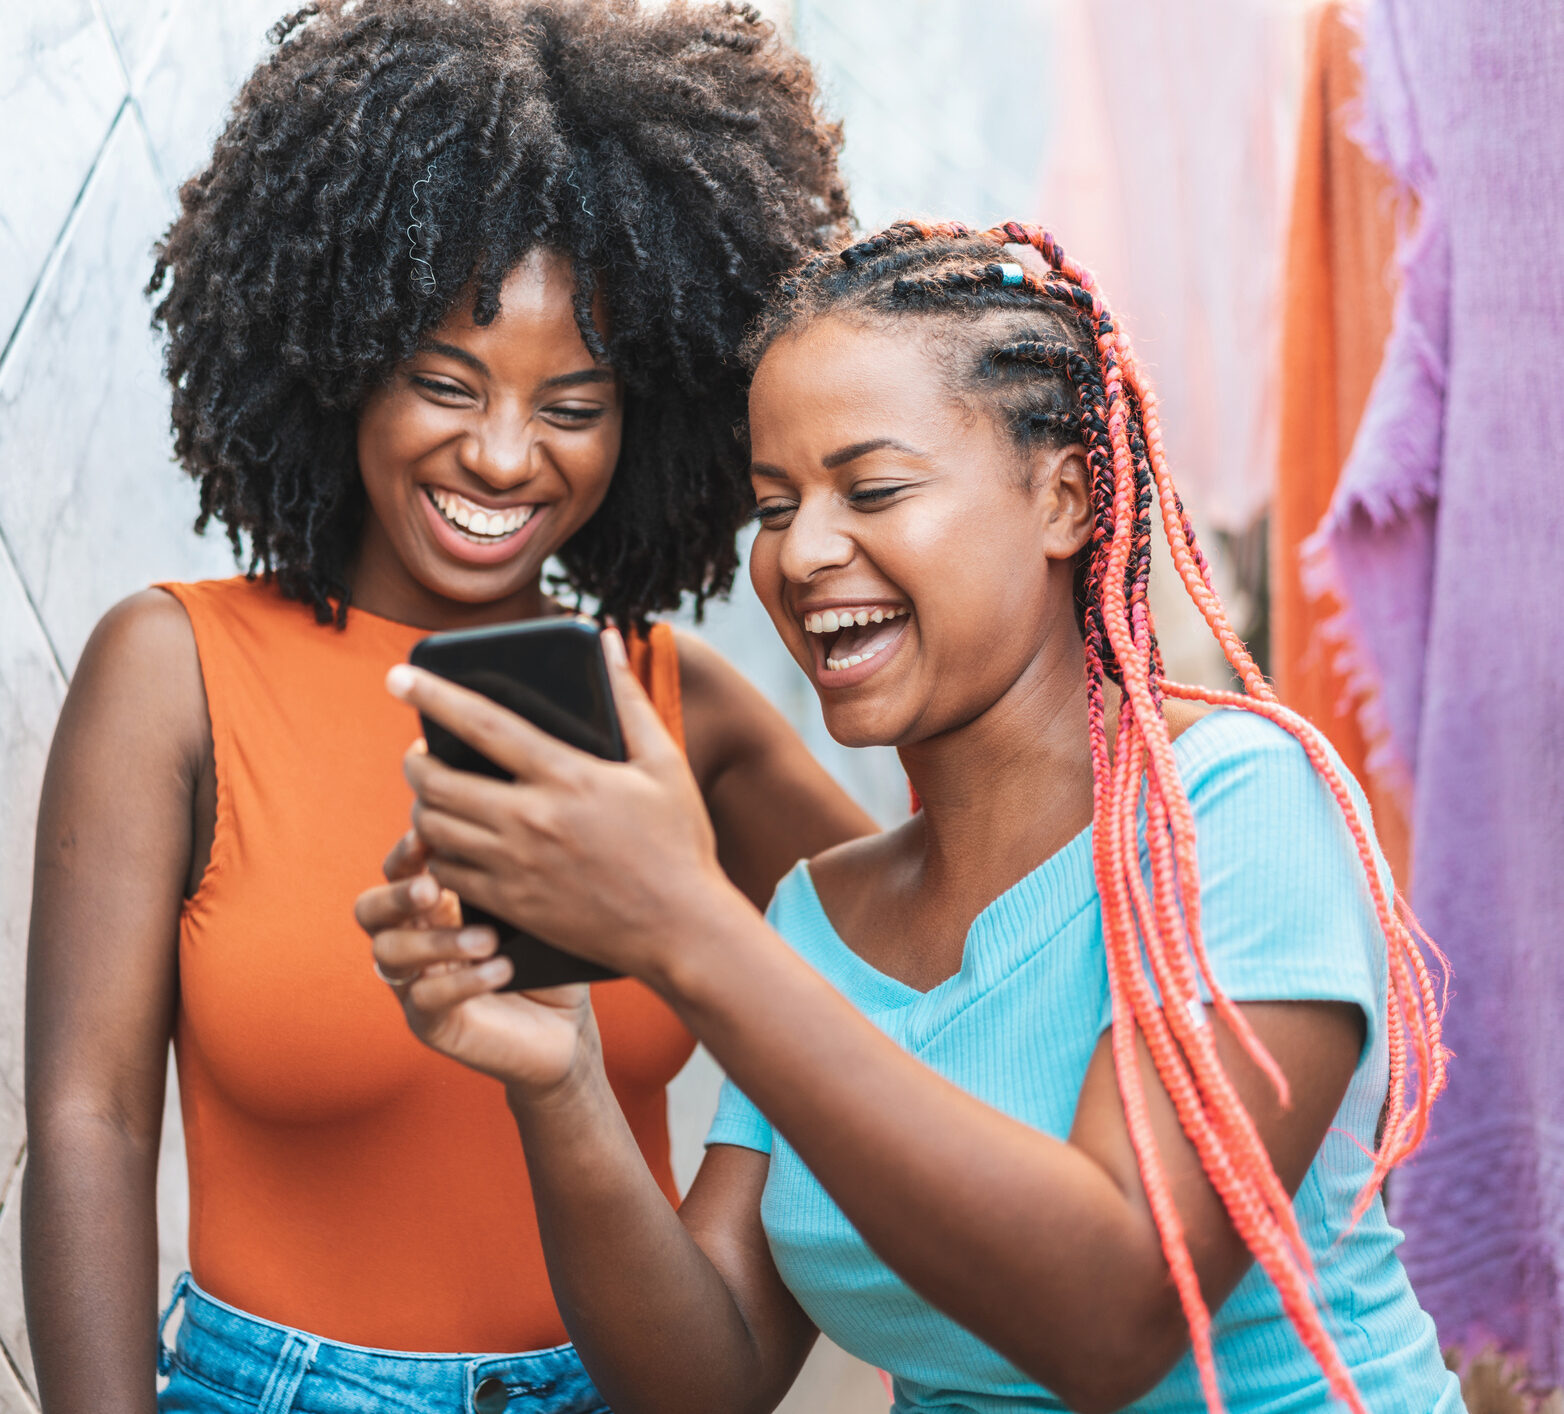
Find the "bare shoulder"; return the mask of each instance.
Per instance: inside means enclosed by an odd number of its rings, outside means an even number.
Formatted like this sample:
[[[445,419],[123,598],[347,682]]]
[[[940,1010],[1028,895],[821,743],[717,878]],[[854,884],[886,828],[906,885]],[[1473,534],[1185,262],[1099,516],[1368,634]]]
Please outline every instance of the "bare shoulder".
[[[209,732],[205,694],[194,632],[184,608],[167,592],[149,588],[120,601],[103,616],[91,635],[74,674],[61,726],[63,732],[77,728],[109,732],[130,744],[147,745],[154,739],[188,752],[202,749]]]
[[[914,816],[895,827],[843,842],[821,852],[807,862],[816,892],[830,913],[832,902],[862,894],[866,886],[891,880],[912,861],[921,858],[922,817]]]
[[[1196,722],[1216,709],[1205,703],[1180,699],[1166,698],[1163,704],[1163,715],[1168,728],[1170,739],[1175,739]]]
[[[718,651],[689,631],[675,630],[686,735],[692,770],[705,783],[742,758],[757,755],[778,742],[797,740],[792,728],[751,682]]]
[[[679,660],[681,688],[687,709],[705,710],[721,706],[724,702],[756,690],[739,671],[718,651],[693,632],[680,628],[673,631]]]

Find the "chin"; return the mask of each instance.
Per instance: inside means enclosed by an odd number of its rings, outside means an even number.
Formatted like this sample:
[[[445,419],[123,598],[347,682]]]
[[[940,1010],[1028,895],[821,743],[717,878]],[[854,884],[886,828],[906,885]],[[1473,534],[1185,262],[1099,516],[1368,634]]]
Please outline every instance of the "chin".
[[[867,708],[843,708],[823,713],[825,727],[833,740],[845,747],[854,748],[881,746],[895,747],[899,744],[901,733],[888,729],[884,714]]]

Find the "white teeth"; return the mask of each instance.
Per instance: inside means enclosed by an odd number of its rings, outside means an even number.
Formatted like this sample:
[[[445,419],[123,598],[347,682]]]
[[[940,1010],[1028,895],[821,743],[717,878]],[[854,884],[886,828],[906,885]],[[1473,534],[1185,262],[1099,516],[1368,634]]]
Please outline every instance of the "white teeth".
[[[452,492],[430,487],[428,491],[432,500],[446,520],[460,528],[472,538],[491,540],[501,539],[513,534],[528,522],[537,507],[533,505],[524,505],[502,510],[482,507]]]
[[[867,653],[851,655],[845,659],[837,658],[826,658],[826,668],[831,671],[840,671],[855,666],[876,656],[882,650],[877,648]]]
[[[908,614],[910,609],[901,606],[890,608],[831,610],[808,613],[803,616],[803,625],[806,632],[814,634],[833,632],[849,626],[864,626],[871,622],[878,623],[889,621]]]

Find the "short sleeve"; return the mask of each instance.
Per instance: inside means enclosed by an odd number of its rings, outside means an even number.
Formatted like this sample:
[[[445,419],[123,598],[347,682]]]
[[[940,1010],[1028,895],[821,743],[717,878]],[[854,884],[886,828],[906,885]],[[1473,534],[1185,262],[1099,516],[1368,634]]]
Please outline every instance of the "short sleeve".
[[[773,1145],[771,1124],[759,1110],[731,1081],[725,1079],[721,1089],[717,1111],[705,1142],[707,1146],[723,1144],[752,1149],[770,1155]]]
[[[1252,714],[1224,710],[1194,725],[1174,745],[1194,817],[1201,886],[1201,928],[1216,981],[1234,1001],[1339,1001],[1357,1005],[1366,1019],[1365,1058],[1372,1050],[1381,1028],[1386,950],[1362,864],[1338,803],[1296,740],[1278,726]],[[1368,829],[1370,820],[1367,804],[1344,766],[1330,753]],[[1377,849],[1374,862],[1388,891],[1391,881]],[[1111,1002],[1104,1012],[1104,1025],[1111,1023]]]

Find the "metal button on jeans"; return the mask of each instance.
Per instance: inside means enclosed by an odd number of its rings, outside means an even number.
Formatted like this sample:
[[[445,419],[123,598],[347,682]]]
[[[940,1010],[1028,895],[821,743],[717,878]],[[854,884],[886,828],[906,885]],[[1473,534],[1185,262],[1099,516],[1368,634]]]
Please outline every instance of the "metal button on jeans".
[[[473,1408],[476,1414],[503,1414],[507,1407],[509,1399],[506,1383],[498,1377],[491,1376],[482,1380],[475,1389],[473,1399]]]

